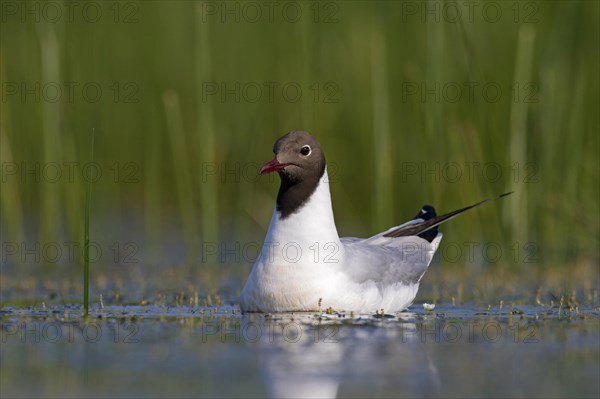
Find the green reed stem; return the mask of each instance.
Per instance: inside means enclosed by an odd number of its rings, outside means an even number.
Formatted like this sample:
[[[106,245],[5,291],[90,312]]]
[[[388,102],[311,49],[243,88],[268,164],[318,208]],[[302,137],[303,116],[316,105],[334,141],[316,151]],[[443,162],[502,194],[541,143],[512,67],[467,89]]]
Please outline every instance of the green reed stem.
[[[89,316],[89,258],[90,236],[89,230],[90,222],[90,211],[92,188],[92,183],[91,179],[87,183],[87,187],[85,201],[84,231],[84,273],[83,277],[84,289],[84,316]],[[90,147],[90,163],[94,163],[94,154],[95,128],[92,132]]]

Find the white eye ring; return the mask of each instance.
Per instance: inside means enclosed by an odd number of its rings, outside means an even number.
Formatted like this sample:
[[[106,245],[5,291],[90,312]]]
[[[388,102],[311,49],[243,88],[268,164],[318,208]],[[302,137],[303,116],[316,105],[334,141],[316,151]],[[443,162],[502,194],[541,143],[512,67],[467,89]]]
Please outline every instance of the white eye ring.
[[[301,149],[300,153],[304,156],[308,156],[312,153],[312,149],[311,148],[309,145],[304,145]],[[305,151],[307,148],[308,150],[308,152],[306,154]]]

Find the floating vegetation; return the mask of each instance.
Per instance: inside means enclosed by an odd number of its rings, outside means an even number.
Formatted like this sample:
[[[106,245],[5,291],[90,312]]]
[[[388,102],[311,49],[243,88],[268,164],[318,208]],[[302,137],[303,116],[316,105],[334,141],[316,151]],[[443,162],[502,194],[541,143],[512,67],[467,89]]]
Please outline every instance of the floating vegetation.
[[[423,303],[423,308],[427,311],[433,311],[435,308],[435,304]]]

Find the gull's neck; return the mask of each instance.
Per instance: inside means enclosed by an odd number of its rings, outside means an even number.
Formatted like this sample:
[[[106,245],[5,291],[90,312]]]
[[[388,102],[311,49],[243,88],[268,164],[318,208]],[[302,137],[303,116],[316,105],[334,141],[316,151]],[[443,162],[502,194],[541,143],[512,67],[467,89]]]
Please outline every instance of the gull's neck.
[[[290,243],[290,245],[297,244],[303,248],[318,243],[320,247],[330,242],[341,246],[340,241],[335,224],[329,188],[329,181],[326,168],[323,175],[319,180],[315,189],[307,200],[294,212],[283,217],[277,206],[273,214],[265,240],[265,243],[275,243],[282,246]]]

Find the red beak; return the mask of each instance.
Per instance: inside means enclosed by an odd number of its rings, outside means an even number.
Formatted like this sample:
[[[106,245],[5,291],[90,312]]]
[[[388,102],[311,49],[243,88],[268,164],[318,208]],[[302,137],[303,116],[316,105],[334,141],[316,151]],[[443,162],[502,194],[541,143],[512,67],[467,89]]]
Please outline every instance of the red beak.
[[[283,170],[288,164],[281,163],[277,160],[276,156],[274,159],[270,161],[263,165],[259,172],[261,174],[265,174],[269,173]]]

